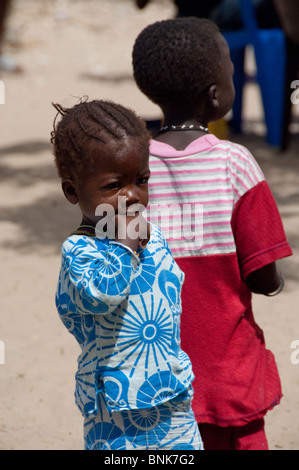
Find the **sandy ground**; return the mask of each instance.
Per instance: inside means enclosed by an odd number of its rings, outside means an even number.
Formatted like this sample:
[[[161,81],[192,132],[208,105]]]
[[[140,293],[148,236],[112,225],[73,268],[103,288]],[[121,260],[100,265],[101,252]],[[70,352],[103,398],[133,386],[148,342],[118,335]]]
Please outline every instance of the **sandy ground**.
[[[6,48],[26,69],[23,75],[1,73],[0,78],[5,85],[5,104],[0,104],[0,261],[1,271],[0,294],[1,299],[0,338],[0,449],[31,450],[82,449],[82,418],[75,406],[73,398],[76,361],[79,350],[75,342],[60,323],[54,304],[54,297],[60,261],[60,247],[62,242],[80,220],[78,210],[63,199],[48,140],[55,114],[51,101],[73,106],[79,97],[87,95],[91,98],[108,98],[129,106],[146,118],[159,118],[159,111],[136,88],[132,79],[131,64],[131,50],[136,35],[148,24],[156,20],[173,16],[173,8],[168,0],[155,2],[142,12],[135,9],[133,0],[45,0],[38,2],[31,0],[16,0],[9,23],[9,33]],[[292,342],[299,339],[299,303],[298,290],[299,266],[298,237],[299,193],[298,189],[299,141],[296,128],[289,151],[283,155],[265,144],[263,136],[263,115],[257,85],[251,84],[246,87],[245,116],[245,135],[235,138],[249,147],[265,172],[279,206],[289,240],[294,250],[294,256],[280,263],[287,283],[281,296],[271,299],[255,296],[254,301],[257,321],[264,330],[268,347],[275,353],[282,380],[284,396],[280,406],[269,413],[266,420],[270,448],[274,450],[299,449],[299,356],[291,347]],[[295,361],[291,361],[292,351]]]

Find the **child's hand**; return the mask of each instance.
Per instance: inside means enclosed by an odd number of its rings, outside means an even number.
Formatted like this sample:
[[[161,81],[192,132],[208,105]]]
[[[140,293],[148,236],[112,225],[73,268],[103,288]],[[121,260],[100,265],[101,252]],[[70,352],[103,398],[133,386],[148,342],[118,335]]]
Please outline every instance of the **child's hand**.
[[[147,222],[146,221],[147,226],[146,227],[147,231],[146,234],[146,238],[140,239],[139,242],[139,246],[144,249],[149,241],[150,237],[151,227],[149,223]]]
[[[141,212],[132,212],[128,209],[126,214],[117,214],[115,217],[116,233],[115,240],[121,243],[130,248],[134,251],[137,251],[138,246],[144,248],[148,242],[150,235],[150,226],[143,216]]]

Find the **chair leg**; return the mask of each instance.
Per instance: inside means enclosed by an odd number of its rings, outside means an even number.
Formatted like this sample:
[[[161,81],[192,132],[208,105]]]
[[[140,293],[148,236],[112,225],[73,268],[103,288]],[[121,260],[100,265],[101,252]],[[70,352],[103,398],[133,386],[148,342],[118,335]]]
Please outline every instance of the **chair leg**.
[[[233,106],[233,117],[231,121],[231,125],[234,131],[241,134],[242,128],[242,113],[243,93],[243,89],[245,81],[244,63],[245,49],[243,48],[241,49],[234,49],[230,51],[232,61],[234,65],[235,70],[234,75],[235,96],[235,100]]]
[[[255,48],[255,52],[257,67],[257,80],[260,87],[265,115],[265,121],[267,129],[267,142],[275,146],[282,146],[285,96],[286,64],[286,48],[284,35],[278,30],[274,30],[272,34],[265,30],[260,30],[256,39]]]

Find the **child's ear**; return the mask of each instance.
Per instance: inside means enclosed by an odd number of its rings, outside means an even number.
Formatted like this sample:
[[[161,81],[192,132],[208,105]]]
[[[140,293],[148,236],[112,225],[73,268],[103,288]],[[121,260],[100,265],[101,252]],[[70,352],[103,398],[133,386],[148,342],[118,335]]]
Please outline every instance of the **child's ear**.
[[[210,107],[214,110],[214,112],[218,110],[219,106],[218,93],[217,85],[215,83],[213,86],[212,84],[208,91],[208,99]]]
[[[77,194],[73,181],[69,179],[64,179],[62,182],[62,189],[64,194],[66,198],[70,203],[75,204],[78,202],[78,198]]]

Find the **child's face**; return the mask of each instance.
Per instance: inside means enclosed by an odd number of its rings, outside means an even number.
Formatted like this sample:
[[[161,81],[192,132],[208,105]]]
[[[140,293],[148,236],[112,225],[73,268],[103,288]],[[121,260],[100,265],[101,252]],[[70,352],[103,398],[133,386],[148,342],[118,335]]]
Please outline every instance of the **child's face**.
[[[101,208],[98,207],[103,204],[108,204],[110,209],[114,211],[116,216],[119,212],[119,198],[126,203],[126,209],[133,204],[139,204],[146,207],[148,203],[148,180],[150,175],[149,164],[148,146],[142,145],[136,145],[136,142],[131,140],[120,149],[110,152],[108,156],[104,156],[99,153],[99,159],[100,163],[93,174],[82,181],[77,180],[74,185],[78,203],[83,215],[83,223],[95,225],[100,219]],[[97,207],[98,209],[97,215],[95,215]]]

